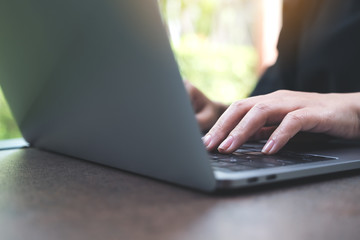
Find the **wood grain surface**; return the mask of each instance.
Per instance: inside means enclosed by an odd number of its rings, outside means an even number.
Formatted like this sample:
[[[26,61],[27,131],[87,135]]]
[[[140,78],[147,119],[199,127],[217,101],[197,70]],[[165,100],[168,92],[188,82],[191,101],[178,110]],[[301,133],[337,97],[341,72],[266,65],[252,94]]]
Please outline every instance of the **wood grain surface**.
[[[336,240],[359,239],[360,233],[360,171],[355,171],[325,176],[227,193],[213,194],[205,194],[96,164],[34,149],[0,151],[0,240],[85,239],[157,239],[187,239],[271,239],[298,240],[311,239],[332,239]]]

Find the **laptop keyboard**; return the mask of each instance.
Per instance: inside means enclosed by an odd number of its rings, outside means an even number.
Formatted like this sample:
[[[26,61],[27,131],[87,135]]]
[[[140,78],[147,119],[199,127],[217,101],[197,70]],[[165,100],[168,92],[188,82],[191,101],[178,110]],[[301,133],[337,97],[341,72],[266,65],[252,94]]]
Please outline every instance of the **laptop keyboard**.
[[[321,161],[334,160],[338,159],[336,157],[332,157],[316,155],[296,153],[291,151],[282,151],[274,155],[265,155],[261,153],[261,146],[254,144],[249,144],[243,146],[232,154],[228,155],[217,153],[210,153],[210,161],[212,166],[214,170],[229,172],[233,172],[249,170],[268,168],[278,167],[299,164],[318,162]]]

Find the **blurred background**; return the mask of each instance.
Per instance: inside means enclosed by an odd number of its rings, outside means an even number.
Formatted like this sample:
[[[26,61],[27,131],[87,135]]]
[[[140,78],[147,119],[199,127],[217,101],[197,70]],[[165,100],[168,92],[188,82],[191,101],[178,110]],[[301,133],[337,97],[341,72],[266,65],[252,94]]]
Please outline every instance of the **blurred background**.
[[[264,70],[275,61],[277,55],[276,44],[281,25],[282,0],[158,0],[165,24],[182,76],[204,92],[211,99],[225,103],[229,103],[248,96],[256,84],[257,80]],[[16,138],[21,136],[0,89],[0,139]]]

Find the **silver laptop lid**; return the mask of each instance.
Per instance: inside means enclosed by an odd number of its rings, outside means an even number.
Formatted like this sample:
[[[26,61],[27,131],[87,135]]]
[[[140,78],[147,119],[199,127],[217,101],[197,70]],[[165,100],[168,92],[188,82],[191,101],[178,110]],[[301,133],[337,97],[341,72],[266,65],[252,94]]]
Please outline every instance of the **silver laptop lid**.
[[[199,131],[161,20],[156,0],[66,0],[60,1],[50,0],[12,0],[1,3],[0,12],[0,82],[10,106],[25,139],[33,146],[111,166],[167,181],[208,191],[216,188],[213,172],[208,162],[207,154],[202,144]]]

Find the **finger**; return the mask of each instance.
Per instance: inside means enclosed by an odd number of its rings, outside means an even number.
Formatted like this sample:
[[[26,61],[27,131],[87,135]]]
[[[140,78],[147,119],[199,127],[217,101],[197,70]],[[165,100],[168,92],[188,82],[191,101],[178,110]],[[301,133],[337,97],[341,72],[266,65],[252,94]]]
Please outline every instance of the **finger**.
[[[288,112],[293,111],[301,107],[303,101],[299,101],[297,96],[301,93],[294,93],[295,97],[283,97],[290,95],[286,92],[282,91],[278,91],[270,94],[253,97],[233,103],[215,124],[206,137],[204,143],[208,150],[213,150],[221,144],[222,149],[218,149],[225,153],[230,153],[240,146],[265,124],[272,125],[279,123]]]
[[[248,111],[251,107],[251,102],[247,100],[241,100],[231,104],[229,108],[223,113],[210,130],[204,139],[204,143],[207,149],[207,150],[211,151],[215,149],[225,138],[230,132],[239,122]]]
[[[222,144],[222,147],[229,147],[235,139],[240,133],[235,136],[228,136],[233,129],[240,123],[242,122],[238,129],[243,131],[247,128],[246,123],[251,121],[251,119],[263,118],[264,111],[263,110],[272,108],[282,110],[282,112],[286,112],[292,105],[288,103],[289,107],[284,107],[282,103],[280,104],[276,97],[276,101],[272,100],[273,93],[268,95],[264,95],[253,97],[235,102],[228,108],[215,124],[212,128],[207,135],[204,140],[205,145],[209,151],[213,150],[217,147],[223,142],[226,137],[230,137],[230,139],[225,139],[226,143]],[[247,134],[245,138],[247,139],[264,125],[258,125],[254,131],[251,125],[248,129],[253,131]],[[273,117],[279,118],[280,119],[269,119],[273,122],[280,122],[281,118],[276,113]],[[219,150],[225,153],[229,153],[232,151],[227,151],[223,149]],[[237,148],[245,141],[241,141],[242,143],[237,144]],[[244,116],[247,116],[248,120],[243,120]],[[235,150],[235,146],[231,149]],[[262,114],[256,113],[258,112]]]
[[[288,113],[279,126],[273,133],[263,148],[262,152],[266,154],[273,154],[279,151],[283,147],[284,147],[286,143],[300,131],[310,131],[315,128],[321,121],[321,117],[316,109],[311,109],[305,108],[301,109]]]
[[[292,103],[284,103],[276,101],[269,101],[267,102],[261,102],[252,107],[249,111],[239,123],[234,128],[229,134],[229,136],[222,142],[218,148],[219,151],[223,153],[230,153],[234,151],[247,141],[252,136],[262,128],[266,125],[273,125],[279,123],[283,119],[287,112],[292,111],[294,107]]]

